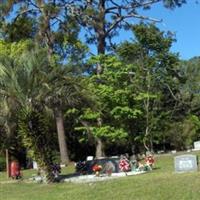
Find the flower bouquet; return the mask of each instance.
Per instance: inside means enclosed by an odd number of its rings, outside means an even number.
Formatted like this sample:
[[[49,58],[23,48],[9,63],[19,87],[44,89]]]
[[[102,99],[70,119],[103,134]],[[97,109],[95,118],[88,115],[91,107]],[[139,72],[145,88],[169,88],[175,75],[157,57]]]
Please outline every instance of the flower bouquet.
[[[126,176],[127,174],[127,173],[130,169],[130,165],[128,160],[124,158],[122,159],[120,159],[119,164],[119,169],[124,172],[125,172]]]
[[[155,160],[153,156],[152,155],[148,155],[150,156],[145,157],[145,161],[146,165],[148,165],[152,168],[155,162]]]
[[[100,174],[101,169],[102,171],[102,166],[100,165],[95,164],[92,168],[92,169],[95,173],[96,176],[99,176]]]

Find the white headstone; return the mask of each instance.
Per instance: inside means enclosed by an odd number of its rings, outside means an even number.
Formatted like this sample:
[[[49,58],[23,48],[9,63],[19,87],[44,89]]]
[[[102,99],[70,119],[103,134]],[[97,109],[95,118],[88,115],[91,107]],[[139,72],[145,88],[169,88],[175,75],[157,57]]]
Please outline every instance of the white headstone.
[[[175,171],[178,172],[184,172],[197,171],[198,169],[197,160],[197,156],[195,155],[191,155],[185,154],[187,155],[176,156],[174,159]]]
[[[38,169],[38,166],[36,161],[33,161],[33,169]]]
[[[172,154],[176,154],[178,152],[176,150],[172,150],[171,152]]]
[[[94,157],[93,156],[89,156],[85,159],[88,161],[90,161],[94,159]]]
[[[194,149],[196,150],[200,150],[200,141],[195,141],[194,144]]]

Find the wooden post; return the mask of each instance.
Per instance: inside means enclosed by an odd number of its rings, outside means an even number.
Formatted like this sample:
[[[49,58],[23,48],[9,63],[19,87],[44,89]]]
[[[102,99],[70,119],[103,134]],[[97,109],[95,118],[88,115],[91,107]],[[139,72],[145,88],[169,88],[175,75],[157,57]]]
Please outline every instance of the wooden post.
[[[10,164],[9,159],[10,161],[9,156],[9,152],[7,148],[6,151],[6,164],[7,178],[11,177],[10,176]]]

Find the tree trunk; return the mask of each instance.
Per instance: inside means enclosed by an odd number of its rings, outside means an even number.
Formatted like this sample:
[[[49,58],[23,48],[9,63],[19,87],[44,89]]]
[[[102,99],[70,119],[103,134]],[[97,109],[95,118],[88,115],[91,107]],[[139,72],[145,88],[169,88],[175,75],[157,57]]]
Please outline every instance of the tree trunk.
[[[10,158],[8,149],[6,149],[6,164],[7,178],[11,177],[10,176]]]
[[[98,48],[97,46],[98,50],[97,48],[98,52],[98,55],[103,54],[104,56],[105,52],[105,45],[106,47],[105,34],[104,36],[105,33],[104,32],[102,33],[98,33]],[[102,32],[102,30],[100,31],[101,32]]]
[[[104,157],[105,156],[104,149],[104,145],[102,141],[102,139],[98,138],[96,140],[96,155],[95,153],[96,158]]]
[[[148,140],[147,142],[148,139],[147,138],[149,134],[149,131],[147,126],[145,130],[145,135],[143,139],[143,143],[146,150],[147,151],[149,151],[150,150],[148,145],[147,144]]]
[[[48,55],[49,63],[51,63],[51,61],[53,53],[54,38],[50,25],[50,21],[51,17],[49,13],[45,8],[45,2],[44,0],[38,2],[38,6],[42,12],[43,18],[43,23],[44,25],[40,31],[40,35],[41,35],[46,46],[48,51]],[[61,163],[66,165],[70,162],[69,158],[67,146],[65,138],[64,123],[62,112],[60,109],[56,108],[54,111],[56,120],[57,131],[59,146],[61,159]]]
[[[48,127],[48,122],[46,119],[46,114],[43,110],[39,109],[30,111],[31,110],[28,110],[24,109],[20,111],[18,124],[19,126],[19,133],[22,139],[22,141],[25,147],[33,152],[32,157],[38,164],[40,171],[39,171],[42,178],[42,182],[47,183],[51,183],[55,181],[55,177],[52,170],[53,161],[52,158],[53,158],[52,149],[50,143],[51,139],[48,132],[49,128]]]
[[[147,72],[147,92],[148,96],[146,100],[144,100],[144,106],[146,113],[146,126],[144,140],[143,139],[144,146],[147,151],[149,151],[153,152],[153,137],[152,133],[150,129],[150,99],[149,94],[150,96],[151,79],[149,69]],[[147,141],[150,144],[148,145],[147,146]],[[150,139],[149,137],[150,135]],[[148,140],[149,138],[149,142]]]
[[[103,157],[105,156],[104,147],[104,146],[103,142],[101,138],[96,138],[96,156],[95,154],[96,158]],[[99,127],[103,126],[102,125],[102,118],[98,118],[97,121],[98,128]]]
[[[98,55],[105,55],[106,43],[106,39],[105,20],[105,0],[99,0],[98,7],[99,11],[98,16],[94,16],[96,17],[96,22],[94,26],[97,38],[97,51]],[[101,138],[96,138],[96,158],[105,156],[104,147],[103,142]],[[96,70],[96,74],[100,77],[100,76],[103,72],[103,68],[100,62],[99,64],[98,62]],[[101,117],[97,120],[97,124],[99,127],[102,126],[102,119]]]
[[[105,55],[106,41],[105,37],[106,38],[105,21],[105,0],[100,0],[99,3],[98,7],[99,9],[99,15],[98,15],[95,27],[95,29],[97,37],[97,51],[98,55],[103,54],[101,55]],[[102,74],[103,70],[103,69],[100,63],[99,65],[98,63],[97,68],[97,75],[98,75]]]
[[[39,167],[39,174],[42,178],[42,182],[47,184],[54,183],[55,181],[55,175],[53,174],[52,165],[53,164],[48,163],[50,164],[46,164],[42,163],[41,165],[41,161],[36,162],[38,163]]]
[[[59,146],[60,151],[61,163],[65,165],[69,164],[70,161],[69,158],[68,150],[66,142],[64,127],[64,123],[62,111],[61,110],[57,108],[54,112],[55,112],[56,123],[57,129],[58,138]]]

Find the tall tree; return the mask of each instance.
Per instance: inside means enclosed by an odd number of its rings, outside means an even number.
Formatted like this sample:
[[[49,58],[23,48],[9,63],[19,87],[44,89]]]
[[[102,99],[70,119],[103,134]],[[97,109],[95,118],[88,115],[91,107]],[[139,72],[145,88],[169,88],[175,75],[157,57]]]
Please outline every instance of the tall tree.
[[[48,106],[50,108],[53,110],[56,121],[57,130],[59,133],[58,138],[59,136],[59,145],[61,153],[61,160],[63,164],[68,164],[69,160],[68,149],[65,145],[66,138],[65,134],[64,123],[63,119],[64,119],[63,113],[67,110],[73,107],[79,105],[83,98],[84,98],[82,93],[83,87],[81,84],[81,82],[80,78],[74,77],[70,74],[66,68],[62,68],[59,66],[55,66],[52,70],[48,75],[42,95],[45,100],[45,102]]]
[[[74,0],[71,5],[68,5],[68,11],[71,16],[75,17],[82,27],[86,28],[86,38],[88,43],[94,43],[96,46],[98,55],[105,54],[107,49],[112,46],[112,38],[117,35],[121,28],[129,29],[133,19],[137,19],[157,22],[161,20],[154,19],[150,17],[144,16],[139,14],[139,10],[150,8],[154,4],[159,2],[163,2],[166,8],[174,8],[181,5],[187,1],[183,0],[124,0],[119,2],[104,0],[96,0],[82,1]],[[95,68],[96,72],[99,77],[103,72],[103,67],[100,63],[96,63]],[[97,149],[101,149],[101,146],[103,146],[102,141],[97,137]],[[103,121],[101,117],[97,121],[98,126],[102,126]],[[102,156],[103,152],[102,150],[97,150],[97,152],[102,152],[97,156]],[[110,43],[108,46],[108,42]]]
[[[105,68],[104,72],[101,76],[101,81],[98,80],[99,76],[95,75],[87,79],[90,91],[92,91],[96,98],[96,106],[92,108],[87,108],[83,109],[83,113],[80,117],[80,122],[85,126],[78,129],[88,133],[88,139],[94,138],[98,145],[96,145],[96,157],[105,156],[105,152],[106,148],[105,144],[114,143],[118,140],[121,141],[125,139],[128,131],[127,124],[128,119],[136,117],[137,113],[137,110],[129,107],[129,95],[131,94],[130,90],[126,88],[128,80],[127,79],[128,75],[126,72],[127,68],[118,60],[113,56],[100,56],[92,57],[91,62],[94,63],[100,62]],[[102,119],[103,123],[98,121]]]
[[[170,112],[164,108],[168,105],[167,109],[173,109],[176,104],[177,100],[175,96],[178,90],[179,77],[177,67],[178,63],[178,59],[177,55],[170,52],[170,48],[174,39],[170,33],[164,34],[166,33],[162,32],[152,24],[148,25],[141,24],[133,26],[133,32],[136,40],[132,43],[128,42],[123,43],[118,49],[119,54],[124,61],[129,64],[133,66],[134,76],[133,82],[135,89],[135,99],[141,102],[143,117],[142,121],[145,126],[143,131],[144,135],[143,139],[144,141],[144,145],[147,150],[153,150],[153,131],[156,131],[159,118],[163,115],[166,115],[162,112]]]

